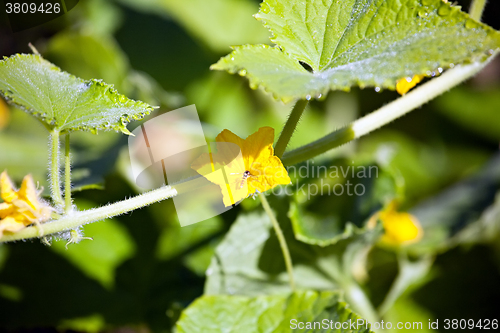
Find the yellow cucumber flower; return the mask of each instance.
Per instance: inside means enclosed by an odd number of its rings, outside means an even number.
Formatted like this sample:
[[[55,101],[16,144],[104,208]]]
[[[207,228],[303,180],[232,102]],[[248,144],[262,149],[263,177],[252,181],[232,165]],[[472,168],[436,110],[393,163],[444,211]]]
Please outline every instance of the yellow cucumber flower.
[[[262,127],[244,140],[228,130],[223,130],[216,138],[217,153],[203,154],[193,163],[191,167],[211,182],[221,187],[224,205],[228,207],[257,192],[264,192],[281,184],[290,184],[290,178],[280,159],[274,155],[273,145],[274,137],[274,129],[270,127]],[[214,172],[223,168],[224,172]]]
[[[390,203],[382,210],[373,215],[368,222],[368,226],[374,227],[377,220],[381,221],[384,228],[384,233],[380,240],[384,244],[394,246],[405,245],[418,242],[423,237],[423,231],[419,221],[416,217],[406,212],[398,212],[396,209],[396,204],[394,201]]]
[[[41,200],[39,198],[32,176],[30,175],[25,176],[19,190],[15,190],[13,183],[5,171],[0,174],[0,196],[4,202],[0,203],[0,237],[6,232],[14,233],[33,223],[40,224],[48,220],[51,214],[52,208]]]
[[[396,88],[397,92],[401,95],[405,95],[407,92],[413,88],[425,78],[425,76],[423,75],[416,75],[411,78],[406,78],[400,79],[397,83]]]

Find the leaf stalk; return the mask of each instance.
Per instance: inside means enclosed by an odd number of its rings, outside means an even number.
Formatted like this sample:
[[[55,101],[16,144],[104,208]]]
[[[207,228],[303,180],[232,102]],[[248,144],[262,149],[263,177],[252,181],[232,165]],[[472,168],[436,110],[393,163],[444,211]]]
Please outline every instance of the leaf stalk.
[[[284,165],[289,165],[296,164],[315,157],[327,151],[361,137],[385,125],[419,107],[452,88],[472,77],[484,68],[495,57],[497,52],[483,62],[477,62],[467,65],[461,65],[447,71],[440,76],[433,79],[392,102],[373,112],[355,121],[348,126],[333,132],[313,142],[284,154],[282,161]]]
[[[49,172],[49,179],[51,190],[51,197],[55,205],[59,207],[64,207],[64,202],[62,198],[60,186],[60,180],[59,149],[59,138],[60,134],[57,129],[52,129],[50,133],[49,139],[50,143]]]
[[[308,100],[298,100],[293,108],[281,133],[278,139],[274,149],[276,156],[280,158],[282,157],[291,138],[304,111],[308,103]]]
[[[64,193],[65,203],[65,212],[67,213],[71,212],[72,208],[71,189],[71,180],[70,147],[70,134],[68,133],[65,137],[65,189]]]

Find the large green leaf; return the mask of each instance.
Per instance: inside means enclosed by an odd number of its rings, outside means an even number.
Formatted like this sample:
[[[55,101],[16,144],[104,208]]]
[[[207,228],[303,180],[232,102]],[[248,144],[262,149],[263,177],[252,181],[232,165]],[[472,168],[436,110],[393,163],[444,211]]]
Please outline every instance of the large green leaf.
[[[251,87],[260,86],[285,101],[297,98],[319,97],[330,90],[347,89],[355,85],[362,87],[371,86],[394,89],[398,79],[419,74],[431,75],[463,62],[482,60],[500,46],[500,34],[486,25],[474,21],[457,6],[438,0],[348,0],[344,1],[326,0],[301,1],[267,0],[262,3],[260,11],[256,16],[271,30],[276,48],[265,45],[247,45],[235,47],[233,52],[219,61],[212,69],[225,70],[249,77]]]
[[[345,303],[339,301],[338,294],[331,292],[300,291],[286,295],[259,296],[253,298],[242,296],[214,295],[210,296],[206,295],[200,298],[184,311],[177,325],[177,332],[182,333],[208,333],[212,332],[241,333],[250,333],[265,332],[269,333],[298,332],[370,332],[365,325],[354,325],[355,329],[335,329],[335,322],[339,328],[343,322],[345,327],[362,319],[346,307]]]
[[[129,133],[126,127],[128,121],[140,119],[152,111],[153,107],[140,101],[134,101],[118,93],[113,87],[99,80],[94,80],[85,81],[60,70],[59,68],[37,55],[17,54],[0,61],[0,92],[7,100],[23,109],[41,120],[48,127],[64,132],[83,130],[97,131],[99,129],[106,129]]]

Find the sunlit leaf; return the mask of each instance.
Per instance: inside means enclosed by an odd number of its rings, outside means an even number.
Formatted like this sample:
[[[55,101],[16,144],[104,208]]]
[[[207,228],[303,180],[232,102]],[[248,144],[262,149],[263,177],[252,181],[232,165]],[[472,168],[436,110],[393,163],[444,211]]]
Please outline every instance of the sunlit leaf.
[[[38,55],[18,54],[0,61],[0,92],[7,100],[23,109],[45,123],[47,127],[56,129],[62,132],[85,130],[96,131],[100,129],[114,130],[128,133],[126,126],[128,121],[140,119],[154,109],[145,103],[131,100],[120,94],[110,85],[95,79],[87,81],[77,78],[61,70]]]
[[[233,52],[211,67],[215,70],[225,70],[249,77],[251,87],[261,87],[286,101],[298,98],[320,97],[330,90],[348,89],[352,86],[371,86],[394,89],[398,80],[416,75],[428,75],[464,62],[482,60],[500,46],[500,34],[486,25],[475,22],[457,7],[439,0],[352,0],[344,1],[324,0],[302,1],[265,0],[256,16],[273,34],[272,41],[277,44],[274,48],[266,45],[247,45],[235,47]]]
[[[178,333],[217,333],[221,332],[232,333],[243,333],[266,332],[272,333],[291,332],[370,332],[365,325],[359,325],[354,328],[342,329],[335,328],[335,323],[355,322],[362,319],[348,308],[345,303],[339,301],[339,297],[336,293],[330,292],[301,291],[285,295],[260,296],[252,298],[243,296],[216,295],[210,296],[206,295],[196,301],[184,311],[177,325]],[[316,324],[315,328],[313,322],[323,323],[327,326]],[[298,322],[304,323],[299,328]],[[308,328],[306,322],[310,323]]]

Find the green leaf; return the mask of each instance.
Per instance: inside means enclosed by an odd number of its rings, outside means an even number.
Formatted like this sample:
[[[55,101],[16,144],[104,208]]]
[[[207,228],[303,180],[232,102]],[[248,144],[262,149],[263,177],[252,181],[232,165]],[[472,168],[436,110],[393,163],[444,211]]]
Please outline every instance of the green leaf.
[[[290,212],[289,212],[296,238],[301,241],[310,244],[322,246],[326,246],[334,244],[343,239],[349,238],[355,234],[359,234],[365,232],[362,228],[358,228],[353,224],[349,222],[345,224],[331,216],[323,219],[317,217],[304,211],[298,203],[291,203]]]
[[[288,278],[284,265],[283,257],[276,239],[271,238],[271,223],[266,214],[252,214],[240,215],[217,248],[211,263],[206,273],[207,277],[205,288],[205,294],[229,294],[256,295],[270,293],[289,292]],[[306,289],[336,289],[336,284],[315,269],[311,267],[316,259],[316,254],[304,244],[295,241],[290,231],[285,229],[285,234],[294,264],[294,276],[298,287]]]
[[[347,308],[346,304],[340,301],[337,293],[330,292],[300,291],[286,295],[260,296],[252,298],[241,296],[230,296],[224,295],[204,296],[198,299],[185,310],[177,324],[177,333],[195,333],[199,332],[208,333],[212,332],[241,333],[271,332],[275,333],[286,332],[371,332],[364,325],[351,329],[335,329],[335,323],[355,323],[360,317]],[[304,324],[303,329],[299,329],[299,322]]]
[[[356,85],[361,87],[370,86],[393,89],[399,79],[416,75],[433,75],[437,72],[460,63],[482,60],[500,46],[500,34],[488,26],[474,21],[457,6],[438,0],[351,0],[343,1],[325,0],[302,1],[265,0],[256,16],[273,34],[272,41],[277,44],[274,48],[266,45],[247,45],[235,47],[233,52],[214,65],[212,69],[223,70],[249,77],[251,87],[260,86],[285,101],[300,98],[320,97],[330,90],[347,89]],[[303,67],[300,62],[308,65]]]
[[[0,92],[7,100],[40,119],[48,128],[66,132],[84,130],[95,132],[100,129],[120,131],[126,134],[130,133],[126,127],[127,122],[140,119],[152,111],[154,108],[143,102],[130,100],[125,96],[118,93],[113,87],[99,80],[94,80],[85,81],[60,70],[59,68],[37,55],[17,54],[0,61]]]
[[[264,214],[252,213],[240,215],[217,248],[207,271],[207,278],[205,286],[205,294],[222,294],[257,295],[282,293],[290,290],[282,253],[268,217]],[[307,244],[296,240],[286,215],[287,207],[278,211],[277,217],[287,242],[293,263],[294,278],[298,289],[332,290],[339,288],[338,279],[349,279],[352,267],[356,263],[358,251],[373,243],[378,237],[380,230],[356,234],[349,238],[342,240],[331,246],[323,247]],[[274,202],[272,208],[280,208]]]

